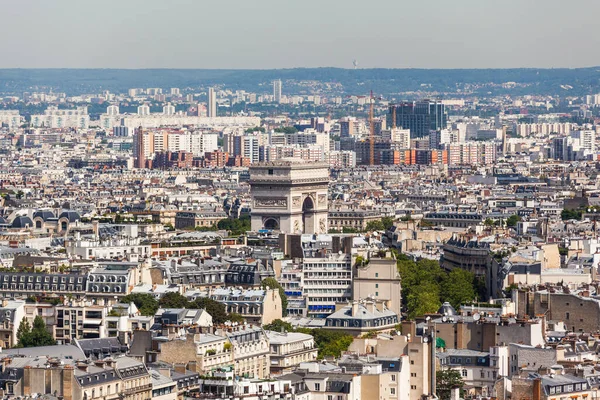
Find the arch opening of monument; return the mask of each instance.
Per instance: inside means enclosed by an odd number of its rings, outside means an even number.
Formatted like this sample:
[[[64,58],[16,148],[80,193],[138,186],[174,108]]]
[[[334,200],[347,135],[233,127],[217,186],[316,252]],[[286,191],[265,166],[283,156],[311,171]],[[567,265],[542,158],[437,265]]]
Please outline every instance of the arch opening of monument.
[[[315,208],[313,199],[309,195],[303,200],[302,211],[302,218],[303,232],[305,233],[314,232],[316,227],[316,219]]]
[[[263,227],[264,225],[264,229],[273,230],[279,230],[279,221],[275,218],[267,218],[264,222]]]

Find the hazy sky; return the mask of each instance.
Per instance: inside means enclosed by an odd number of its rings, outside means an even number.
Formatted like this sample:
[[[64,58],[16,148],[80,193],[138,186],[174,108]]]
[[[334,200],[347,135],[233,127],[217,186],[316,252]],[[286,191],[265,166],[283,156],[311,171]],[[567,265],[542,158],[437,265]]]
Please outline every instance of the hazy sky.
[[[357,59],[361,67],[487,68],[494,67],[576,67],[600,65],[600,37],[597,19],[600,9],[600,0],[280,0],[0,0],[2,39],[0,43],[0,68],[68,67],[101,68],[277,68],[331,66],[351,68],[353,59]]]

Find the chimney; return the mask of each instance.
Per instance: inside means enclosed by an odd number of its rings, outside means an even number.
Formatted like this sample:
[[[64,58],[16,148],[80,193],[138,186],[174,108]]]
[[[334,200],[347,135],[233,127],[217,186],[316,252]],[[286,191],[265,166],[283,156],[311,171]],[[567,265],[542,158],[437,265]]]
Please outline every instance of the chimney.
[[[93,220],[95,221],[92,221],[92,225],[94,237],[97,238],[99,237],[99,222],[97,220]]]
[[[74,368],[70,365],[65,365],[62,376],[63,384],[63,400],[73,400],[74,382]]]
[[[103,360],[105,364],[108,368],[112,368],[114,363],[114,360],[110,357],[108,357]]]
[[[95,360],[94,363],[97,367],[104,368],[105,364],[104,360]]]
[[[351,315],[354,316],[356,316],[358,313],[359,305],[357,301],[353,301],[351,307],[352,307],[351,311],[352,311]]]
[[[375,300],[371,300],[364,303],[365,306],[367,310],[368,311],[374,314],[377,311],[376,302]],[[355,315],[354,311],[353,310],[353,315]]]
[[[532,400],[541,400],[541,378],[538,378],[533,381],[533,387]]]
[[[181,363],[176,363],[174,366],[175,373],[176,372],[181,374],[185,374],[186,372],[186,368],[185,364]]]
[[[459,400],[460,398],[460,391],[459,387],[452,387],[450,391],[450,400]]]
[[[32,395],[31,390],[31,383],[32,367],[30,366],[25,366],[23,372],[23,384],[22,382],[23,388],[22,387],[23,393],[23,395],[28,396]]]
[[[76,363],[76,367],[80,370],[86,372],[87,372],[88,368],[88,366],[86,362],[84,361],[77,361]]]

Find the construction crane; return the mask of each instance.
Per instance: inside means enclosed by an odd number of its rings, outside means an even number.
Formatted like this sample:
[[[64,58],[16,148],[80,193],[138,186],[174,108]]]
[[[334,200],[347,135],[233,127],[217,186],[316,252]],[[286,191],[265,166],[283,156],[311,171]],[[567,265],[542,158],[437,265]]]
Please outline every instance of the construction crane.
[[[369,119],[369,146],[370,152],[369,165],[373,166],[375,164],[374,153],[374,144],[375,140],[374,135],[374,121],[373,117],[374,109],[374,100],[373,93],[371,90],[370,94],[370,98]]]

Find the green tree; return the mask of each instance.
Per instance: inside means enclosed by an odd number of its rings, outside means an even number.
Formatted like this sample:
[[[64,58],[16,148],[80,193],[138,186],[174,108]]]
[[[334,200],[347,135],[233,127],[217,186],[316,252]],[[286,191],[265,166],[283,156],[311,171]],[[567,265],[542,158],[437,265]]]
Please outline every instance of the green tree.
[[[450,400],[451,389],[455,388],[459,388],[463,392],[464,382],[459,371],[450,369],[448,370],[440,370],[436,372],[436,394],[440,400]],[[460,397],[465,397],[462,393]]]
[[[298,132],[298,129],[293,126],[287,126],[283,127],[279,127],[274,129],[274,132],[281,133],[289,134],[293,134]]]
[[[41,316],[37,315],[34,319],[33,325],[31,331],[32,339],[35,347],[40,346],[44,346],[55,345],[56,343],[52,335],[46,328],[46,326]]]
[[[257,126],[258,127],[248,128],[244,131],[247,133],[260,132],[265,133],[265,129],[266,128]]]
[[[159,301],[159,306],[163,308],[188,308],[189,303],[186,297],[177,292],[169,292],[164,295]]]
[[[424,282],[421,284],[416,286],[407,296],[407,306],[409,319],[414,319],[415,317],[430,313],[435,313],[441,307],[439,288],[440,287],[433,282]]]
[[[342,352],[347,350],[354,338],[349,334],[341,331],[333,331],[325,329],[317,329],[312,332],[315,339],[315,343],[319,351],[318,356],[319,358],[328,357],[340,357]]]
[[[225,305],[209,298],[203,297],[197,299],[194,301],[189,303],[189,308],[198,309],[203,309],[207,311],[212,317],[214,324],[221,324],[227,321],[229,318],[228,314],[227,314]]]
[[[269,324],[264,325],[263,328],[266,330],[281,332],[282,330],[290,332],[294,330],[291,324],[280,319],[276,319]]]
[[[582,214],[583,214],[583,210],[579,209],[564,209],[561,213],[561,218],[563,221],[575,219],[576,220],[581,220]]]
[[[274,289],[278,289],[281,300],[282,316],[286,316],[287,314],[288,299],[284,289],[275,278],[269,277],[271,278],[266,278],[260,283],[263,288],[269,287]]]
[[[521,217],[517,215],[511,215],[506,221],[507,226],[511,227],[515,227],[520,220],[521,222]]]
[[[151,316],[155,315],[159,307],[158,301],[150,294],[144,293],[133,293],[124,297],[121,301],[124,303],[129,303],[133,302],[136,306],[141,314],[145,316]]]
[[[465,270],[457,268],[452,270],[443,280],[441,284],[441,299],[450,303],[457,311],[460,305],[475,300],[476,294],[474,284],[475,278],[473,274]]]
[[[241,235],[245,233],[251,229],[250,218],[246,216],[241,218],[228,218],[220,220],[217,224],[217,228],[221,230],[225,230],[229,231],[233,235]]]
[[[394,227],[394,221],[395,221],[393,217],[383,217],[381,220],[382,223],[384,227],[385,230],[390,229],[393,225]]]
[[[486,218],[484,222],[484,225],[489,227],[494,225],[494,221],[490,218]]]
[[[24,319],[22,321],[17,332],[17,338],[18,340],[17,347],[29,347],[48,346],[56,344],[56,343],[52,335],[46,328],[46,326],[41,316],[36,316],[32,327],[30,327],[28,322]]]
[[[18,342],[17,347],[24,347],[23,342],[29,343],[30,338],[31,334],[31,326],[25,317],[24,319],[23,317],[20,324],[16,335]]]
[[[369,221],[366,226],[366,230],[369,231],[380,231],[385,230],[385,227],[382,221],[380,220],[376,220],[372,221]]]
[[[242,323],[245,321],[242,315],[237,313],[230,313],[228,316],[228,320],[233,323],[233,322]]]

